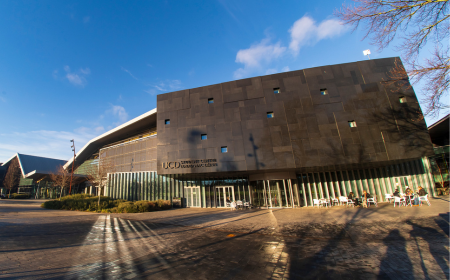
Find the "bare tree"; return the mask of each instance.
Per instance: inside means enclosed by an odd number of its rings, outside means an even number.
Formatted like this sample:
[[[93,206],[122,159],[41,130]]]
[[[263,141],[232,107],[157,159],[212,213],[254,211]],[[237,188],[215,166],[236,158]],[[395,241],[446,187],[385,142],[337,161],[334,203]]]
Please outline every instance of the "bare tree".
[[[14,158],[11,162],[9,166],[4,180],[4,184],[6,188],[9,192],[8,197],[10,197],[11,191],[14,187],[18,185],[20,180],[21,172],[19,165],[18,159]]]
[[[102,192],[106,186],[108,178],[107,179],[108,174],[115,173],[116,169],[114,161],[109,159],[101,158],[98,161],[98,165],[92,164],[90,168],[87,171],[87,175],[88,179],[94,187],[95,186],[98,190],[98,205],[100,208],[100,199]]]
[[[425,85],[423,89],[425,97],[423,100],[426,106],[425,115],[438,116],[440,110],[450,108],[444,97],[448,94],[450,82],[450,57],[449,53],[450,23],[449,5],[448,0],[352,0],[357,6],[343,5],[342,9],[334,11],[336,15],[347,24],[353,25],[355,29],[364,23],[366,30],[364,38],[370,38],[373,45],[377,46],[380,50],[389,46],[396,37],[402,40],[396,47],[403,54],[402,58],[406,66],[406,71],[402,65],[397,65],[391,72],[392,80],[406,72],[415,84],[422,80]],[[423,59],[419,59],[419,53],[430,40],[435,50]]]
[[[56,186],[60,186],[61,188],[60,199],[61,201],[62,194],[64,190],[67,186],[69,182],[70,178],[70,174],[61,164],[57,169],[56,173],[50,173],[50,177],[51,181],[53,181]]]

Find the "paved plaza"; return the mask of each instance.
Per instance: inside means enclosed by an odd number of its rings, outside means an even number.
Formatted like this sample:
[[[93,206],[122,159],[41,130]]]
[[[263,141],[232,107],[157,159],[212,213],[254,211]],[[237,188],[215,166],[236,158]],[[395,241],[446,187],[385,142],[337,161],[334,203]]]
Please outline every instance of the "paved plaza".
[[[449,200],[447,196],[431,200],[432,206],[394,208],[392,204],[380,203],[378,208],[372,207],[368,209],[339,207],[324,209],[311,208],[268,210],[181,209],[137,214],[99,214],[84,212],[49,210],[40,208],[41,201],[28,200],[24,201],[0,200],[0,278],[5,279],[245,279],[449,279]]]

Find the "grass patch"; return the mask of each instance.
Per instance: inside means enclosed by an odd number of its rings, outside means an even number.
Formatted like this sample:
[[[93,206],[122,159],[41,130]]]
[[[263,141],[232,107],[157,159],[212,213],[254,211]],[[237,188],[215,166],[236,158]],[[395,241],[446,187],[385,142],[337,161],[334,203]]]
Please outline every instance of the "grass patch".
[[[92,211],[106,213],[138,213],[155,211],[171,209],[172,207],[171,202],[167,200],[145,201],[127,201],[120,199],[113,199],[109,197],[100,196],[100,207],[98,204],[98,196],[93,196],[86,194],[76,194],[62,197],[61,200],[53,200],[44,202],[41,207],[48,209],[68,210],[85,211]]]

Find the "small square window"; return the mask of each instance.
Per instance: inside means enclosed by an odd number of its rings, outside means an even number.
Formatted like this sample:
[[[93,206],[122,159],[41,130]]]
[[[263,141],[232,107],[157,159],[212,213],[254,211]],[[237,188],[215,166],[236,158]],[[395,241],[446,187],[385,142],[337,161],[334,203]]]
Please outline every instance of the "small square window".
[[[201,140],[207,140],[207,134],[201,134]]]
[[[170,119],[166,119],[165,122],[166,125],[170,124]]]
[[[226,146],[222,147],[221,148],[221,153],[227,153],[227,151],[228,151]]]
[[[280,93],[280,88],[273,88],[274,93],[276,94]]]
[[[353,121],[350,121],[348,122],[350,127],[357,127],[356,122],[352,120]]]
[[[327,95],[328,93],[327,89],[325,87],[324,89],[320,89],[321,96],[322,95]]]
[[[213,104],[214,103],[214,99],[213,98],[209,98],[208,100],[208,104]]]
[[[403,96],[399,98],[399,102],[402,103],[406,103],[407,102],[406,97]]]
[[[274,113],[272,112],[267,112],[267,118],[274,118]]]

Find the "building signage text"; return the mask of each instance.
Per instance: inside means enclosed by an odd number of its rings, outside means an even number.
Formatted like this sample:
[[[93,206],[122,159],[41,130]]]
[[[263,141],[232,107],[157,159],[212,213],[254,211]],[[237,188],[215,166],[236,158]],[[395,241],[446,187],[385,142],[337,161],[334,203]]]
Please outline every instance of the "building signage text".
[[[163,162],[161,166],[165,169],[171,169],[186,168],[207,167],[211,167],[218,166],[217,161],[216,159],[206,159],[202,160],[187,160],[183,161]]]

